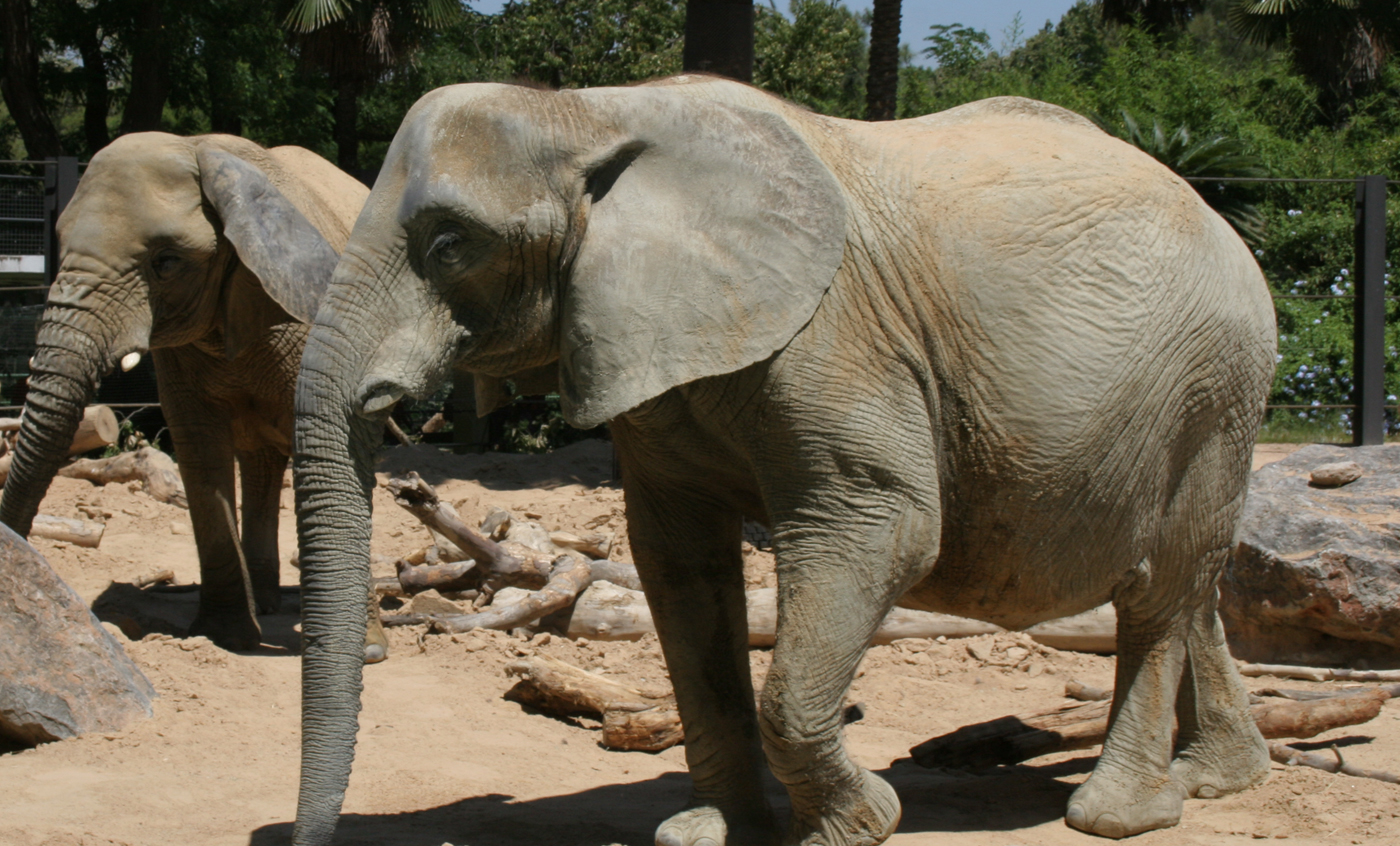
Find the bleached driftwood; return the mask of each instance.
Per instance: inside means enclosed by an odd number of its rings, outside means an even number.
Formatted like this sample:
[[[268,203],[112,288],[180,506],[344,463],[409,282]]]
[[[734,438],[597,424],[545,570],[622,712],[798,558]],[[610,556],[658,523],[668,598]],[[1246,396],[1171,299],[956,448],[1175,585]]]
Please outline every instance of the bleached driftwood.
[[[585,637],[597,640],[633,640],[656,630],[643,593],[599,580],[579,597],[570,617],[567,632],[570,637]],[[957,617],[907,609],[894,609],[876,633],[873,643],[882,644],[905,638],[963,637],[1004,631],[993,625]],[[1097,609],[1087,615],[1046,623],[1026,630],[1036,641],[1055,648],[1075,649],[1079,651],[1112,651],[1116,624],[1111,613],[1103,614]],[[770,646],[774,644],[777,618],[776,588],[765,588],[746,592],[750,646]]]
[[[1287,665],[1251,664],[1240,665],[1239,671],[1241,675],[1250,677],[1269,676],[1306,680],[1318,682],[1331,681],[1375,682],[1400,682],[1400,670],[1391,670],[1377,671],[1311,667]]]
[[[601,719],[603,723],[602,745],[607,748],[630,751],[660,751],[683,741],[683,732],[673,698],[668,694],[645,693],[557,660],[542,656],[532,656],[506,666],[507,675],[521,679],[504,695],[508,699],[549,713],[565,716],[587,716]]]
[[[1303,766],[1355,777],[1369,778],[1400,785],[1400,776],[1389,772],[1360,768],[1346,762],[1340,751],[1335,745],[1330,748],[1335,757],[1329,757],[1319,753],[1305,752],[1281,743],[1269,742],[1268,747],[1271,759],[1286,766]]]
[[[413,614],[385,616],[381,620],[385,626],[428,624],[435,631],[443,633],[461,633],[477,628],[505,630],[528,624],[572,604],[578,595],[588,584],[590,572],[589,564],[582,556],[566,555],[558,558],[548,581],[540,590],[526,593],[523,599],[511,603],[497,602],[476,613],[451,615],[423,615]]]
[[[184,487],[177,468],[170,456],[152,447],[148,446],[105,459],[81,459],[58,470],[59,475],[87,480],[99,484],[141,481],[147,493],[159,501],[188,508]]]
[[[1099,688],[1082,683],[1074,679],[1065,684],[1065,693],[1066,697],[1086,702],[1103,701],[1112,699],[1112,690]]]
[[[68,450],[69,456],[104,447],[115,443],[119,435],[119,427],[115,415],[108,406],[94,405],[86,408]],[[6,443],[6,447],[0,450],[0,486],[3,484],[9,473],[13,458],[13,446]],[[18,431],[21,425],[21,418],[0,418],[0,431]]]
[[[925,767],[978,768],[1013,764],[1046,754],[1089,748],[1102,743],[1106,734],[1110,702],[1102,701],[1072,707],[1002,718],[961,728],[913,747],[910,752],[915,761]],[[1307,738],[1335,728],[1367,722],[1378,715],[1389,694],[1376,690],[1371,695],[1303,702],[1293,701],[1267,702],[1251,706],[1250,713],[1264,738]]]
[[[132,584],[136,587],[141,588],[164,583],[173,582],[175,578],[175,574],[173,570],[165,569],[142,576],[133,580]]]
[[[70,543],[77,546],[95,548],[99,546],[106,526],[102,523],[59,517],[43,514],[38,514],[34,517],[30,532],[31,537],[42,538]]]
[[[1302,690],[1267,688],[1254,692],[1258,696],[1265,696],[1289,699],[1300,701],[1310,701],[1324,699],[1341,698],[1366,695],[1375,690],[1381,690],[1393,698],[1400,698],[1400,684],[1393,684],[1368,687],[1364,686],[1337,689],[1321,690]]]

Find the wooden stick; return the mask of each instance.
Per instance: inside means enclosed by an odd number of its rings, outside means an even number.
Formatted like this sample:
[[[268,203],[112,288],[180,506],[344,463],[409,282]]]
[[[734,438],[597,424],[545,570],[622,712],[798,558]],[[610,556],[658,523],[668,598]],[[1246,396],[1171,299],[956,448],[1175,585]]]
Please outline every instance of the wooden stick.
[[[672,702],[670,695],[650,695],[553,658],[537,655],[513,662],[505,668],[506,676],[521,679],[505,695],[506,699],[561,716],[588,716],[600,718],[608,711],[640,712]]]
[[[75,545],[90,548],[98,548],[106,526],[101,523],[85,521],[42,514],[37,514],[33,521],[29,536],[71,543]]]
[[[1275,742],[1268,742],[1268,747],[1271,759],[1286,766],[1303,766],[1356,777],[1370,778],[1394,784],[1400,784],[1400,776],[1383,771],[1365,769],[1346,763],[1339,749],[1334,744],[1331,748],[1335,759],[1320,754],[1301,751],[1291,746]]]
[[[83,479],[99,484],[120,483],[142,481],[148,494],[159,501],[184,508],[188,507],[183,484],[173,460],[166,454],[152,447],[143,447],[133,452],[127,452],[105,459],[81,459],[59,469],[58,474],[66,477]]]
[[[134,579],[132,583],[135,587],[141,588],[166,582],[172,582],[176,576],[172,570],[166,569]]]
[[[1373,691],[1378,690],[1384,691],[1392,698],[1400,698],[1400,684],[1393,684],[1371,687],[1359,687],[1324,690],[1303,690],[1268,688],[1255,691],[1254,695],[1265,697],[1273,697],[1289,699],[1299,701],[1309,701],[1366,695]]]
[[[498,544],[482,537],[466,525],[451,506],[441,501],[433,488],[414,472],[409,472],[406,477],[390,479],[383,485],[394,497],[396,503],[415,516],[429,528],[443,535],[484,568],[484,584],[492,590],[512,585],[537,590],[547,579],[532,562],[513,556]]]
[[[401,445],[408,446],[414,446],[414,444],[407,436],[392,417],[386,418],[386,428],[391,434]]]
[[[120,433],[120,428],[115,415],[110,408],[104,405],[93,405],[86,408],[69,449],[69,455],[77,454],[108,446],[115,443]]]
[[[913,760],[926,767],[980,768],[1013,764],[1046,754],[1088,748],[1102,743],[1107,731],[1110,702],[1095,702],[1090,704],[999,719],[960,728],[954,732],[931,739],[911,749]],[[1251,715],[1265,738],[1306,738],[1331,729],[1367,722],[1377,716],[1388,696],[1384,691],[1375,691],[1370,695],[1305,702],[1284,701],[1251,706]]]
[[[566,555],[559,558],[549,580],[542,589],[531,593],[524,600],[502,607],[491,605],[479,613],[444,617],[434,616],[430,624],[432,630],[441,633],[457,633],[470,631],[476,627],[505,630],[529,623],[572,604],[580,592],[588,585],[590,566],[586,559],[575,555]]]
[[[1256,677],[1268,675],[1283,678],[1292,678],[1320,682],[1331,681],[1380,682],[1400,682],[1400,670],[1375,671],[1264,664],[1244,664],[1238,669],[1242,676]]]
[[[21,427],[21,419],[16,417],[4,417],[0,419],[0,432],[18,431]]]
[[[1112,696],[1112,690],[1099,688],[1087,685],[1072,679],[1065,686],[1065,693],[1066,697],[1086,702],[1111,700]]]

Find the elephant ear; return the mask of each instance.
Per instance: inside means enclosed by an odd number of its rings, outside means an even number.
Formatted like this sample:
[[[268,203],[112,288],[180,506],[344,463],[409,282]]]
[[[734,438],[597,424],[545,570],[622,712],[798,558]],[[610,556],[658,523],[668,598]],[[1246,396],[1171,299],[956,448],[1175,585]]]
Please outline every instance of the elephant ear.
[[[203,193],[222,221],[224,236],[230,241],[243,265],[255,276],[265,294],[291,316],[307,324],[313,321],[320,299],[328,285],[340,256],[322,235],[257,166],[225,150],[204,145],[197,152]],[[240,308],[236,299],[254,293],[236,288],[230,295],[230,309]],[[260,306],[248,302],[247,309],[255,312]],[[236,323],[231,310],[229,324]]]
[[[559,371],[562,409],[572,425],[589,429],[679,385],[743,368],[780,350],[811,318],[842,262],[847,228],[846,203],[837,181],[804,140],[779,115],[683,97],[663,90],[633,88],[577,92],[619,132],[584,163],[586,226],[570,269],[563,310]]]

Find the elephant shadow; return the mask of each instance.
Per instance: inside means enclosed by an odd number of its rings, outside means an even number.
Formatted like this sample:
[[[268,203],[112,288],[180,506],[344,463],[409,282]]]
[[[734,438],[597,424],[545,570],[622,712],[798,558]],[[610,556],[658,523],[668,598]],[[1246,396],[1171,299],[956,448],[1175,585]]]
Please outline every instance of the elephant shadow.
[[[536,454],[489,452],[458,455],[424,444],[394,447],[382,452],[375,464],[375,472],[395,476],[414,471],[430,484],[435,485],[454,480],[470,480],[489,490],[551,489],[569,485],[579,485],[586,488],[620,487],[611,441],[589,438],[545,453]]]
[[[540,843],[586,846],[652,846],[656,825],[683,805],[690,793],[691,781],[686,773],[667,773],[645,781],[600,786],[575,793],[520,801],[499,793],[477,796],[422,810],[384,814],[342,814],[335,841],[342,846],[439,846],[467,841],[474,846],[533,846]],[[1091,756],[1042,767],[1006,767],[978,775],[946,770],[927,770],[904,760],[876,773],[894,784],[905,810],[896,833],[1007,831],[1031,828],[1060,818],[1075,784],[1060,780],[1062,776],[1089,771],[1097,759]],[[283,822],[262,826],[249,834],[249,846],[283,846],[291,841],[293,823]],[[788,803],[779,783],[769,776],[767,793],[781,820],[787,817]]]
[[[196,615],[200,596],[200,585],[184,585],[169,587],[139,588],[129,583],[113,582],[91,603],[91,611],[100,621],[115,624],[129,639],[138,640],[150,634],[162,634],[184,639]],[[298,586],[282,587],[281,610],[276,614],[259,615],[258,620],[262,633],[262,644],[248,654],[283,655],[297,655],[300,651],[300,636],[295,627],[300,621],[300,598]]]

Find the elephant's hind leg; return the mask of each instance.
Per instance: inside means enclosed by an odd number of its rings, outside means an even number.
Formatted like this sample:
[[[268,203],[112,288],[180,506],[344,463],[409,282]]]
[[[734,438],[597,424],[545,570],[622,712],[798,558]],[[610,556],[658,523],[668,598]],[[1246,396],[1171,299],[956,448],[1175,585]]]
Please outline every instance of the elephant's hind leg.
[[[1209,799],[1241,791],[1264,780],[1270,771],[1270,761],[1266,744],[1249,712],[1248,696],[1228,649],[1217,611],[1217,593],[1211,591],[1207,602],[1202,604],[1193,615],[1187,637],[1187,659],[1176,708],[1179,729],[1176,758],[1171,765],[1171,773],[1189,796]]]

